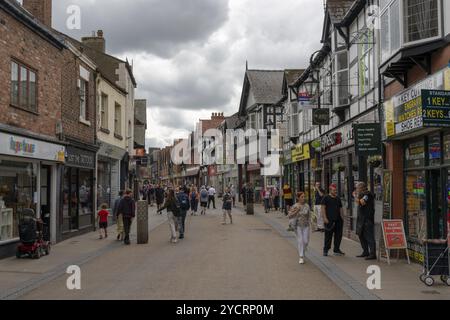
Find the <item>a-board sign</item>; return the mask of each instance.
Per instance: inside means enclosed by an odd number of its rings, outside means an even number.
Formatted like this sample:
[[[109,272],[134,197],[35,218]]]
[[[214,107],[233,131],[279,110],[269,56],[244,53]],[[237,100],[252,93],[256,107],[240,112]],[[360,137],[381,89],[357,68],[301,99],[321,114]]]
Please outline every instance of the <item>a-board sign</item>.
[[[407,249],[407,243],[405,233],[404,225],[402,220],[383,220],[383,224],[382,224],[384,240],[385,240],[386,249]]]

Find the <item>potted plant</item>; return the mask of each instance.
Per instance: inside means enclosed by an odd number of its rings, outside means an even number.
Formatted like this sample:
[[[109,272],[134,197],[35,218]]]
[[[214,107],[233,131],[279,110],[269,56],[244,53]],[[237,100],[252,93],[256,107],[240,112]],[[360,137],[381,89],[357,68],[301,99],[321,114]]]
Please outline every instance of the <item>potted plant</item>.
[[[333,165],[333,171],[336,172],[341,172],[345,171],[345,165],[342,163],[340,162]]]
[[[381,156],[372,156],[368,158],[368,162],[372,167],[376,168],[381,166],[383,160]]]
[[[360,169],[359,168],[357,164],[353,164],[352,166],[352,170],[355,172],[356,172]]]

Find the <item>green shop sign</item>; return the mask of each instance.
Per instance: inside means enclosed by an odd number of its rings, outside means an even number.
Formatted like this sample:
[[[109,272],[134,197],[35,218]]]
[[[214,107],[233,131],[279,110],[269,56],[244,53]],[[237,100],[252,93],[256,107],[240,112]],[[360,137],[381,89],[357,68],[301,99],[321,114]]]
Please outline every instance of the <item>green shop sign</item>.
[[[423,123],[424,127],[450,127],[450,91],[434,90],[422,90],[422,109]]]

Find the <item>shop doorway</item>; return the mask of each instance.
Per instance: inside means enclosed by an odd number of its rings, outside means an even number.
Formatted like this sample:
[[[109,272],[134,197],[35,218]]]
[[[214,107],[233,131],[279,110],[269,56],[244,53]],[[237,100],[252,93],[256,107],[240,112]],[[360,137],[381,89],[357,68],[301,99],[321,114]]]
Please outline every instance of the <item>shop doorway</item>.
[[[449,205],[444,201],[447,197],[443,191],[447,188],[442,187],[448,182],[443,179],[450,180],[449,172],[450,171],[446,170],[447,174],[445,177],[442,170],[430,170],[428,174],[429,174],[429,209],[430,211],[428,215],[428,234],[430,238],[435,239],[441,239],[445,238],[445,218],[444,211],[445,213]]]
[[[40,171],[40,216],[44,223],[45,230],[44,234],[46,238],[45,240],[50,241],[50,233],[51,227],[50,229],[51,219],[51,179],[52,173],[51,166],[42,165]]]

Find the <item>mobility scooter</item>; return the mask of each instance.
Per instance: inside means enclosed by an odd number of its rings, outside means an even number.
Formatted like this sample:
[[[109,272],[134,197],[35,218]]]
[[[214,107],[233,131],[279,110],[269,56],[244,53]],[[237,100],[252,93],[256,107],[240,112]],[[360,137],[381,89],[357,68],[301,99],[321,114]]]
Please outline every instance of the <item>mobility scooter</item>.
[[[47,216],[44,216],[44,220],[36,219],[34,210],[30,209],[23,209],[19,222],[19,231],[20,243],[17,248],[16,253],[16,258],[29,257],[36,259],[40,259],[44,255],[49,255],[51,247],[49,236],[49,221],[43,221],[45,220],[49,220]]]

